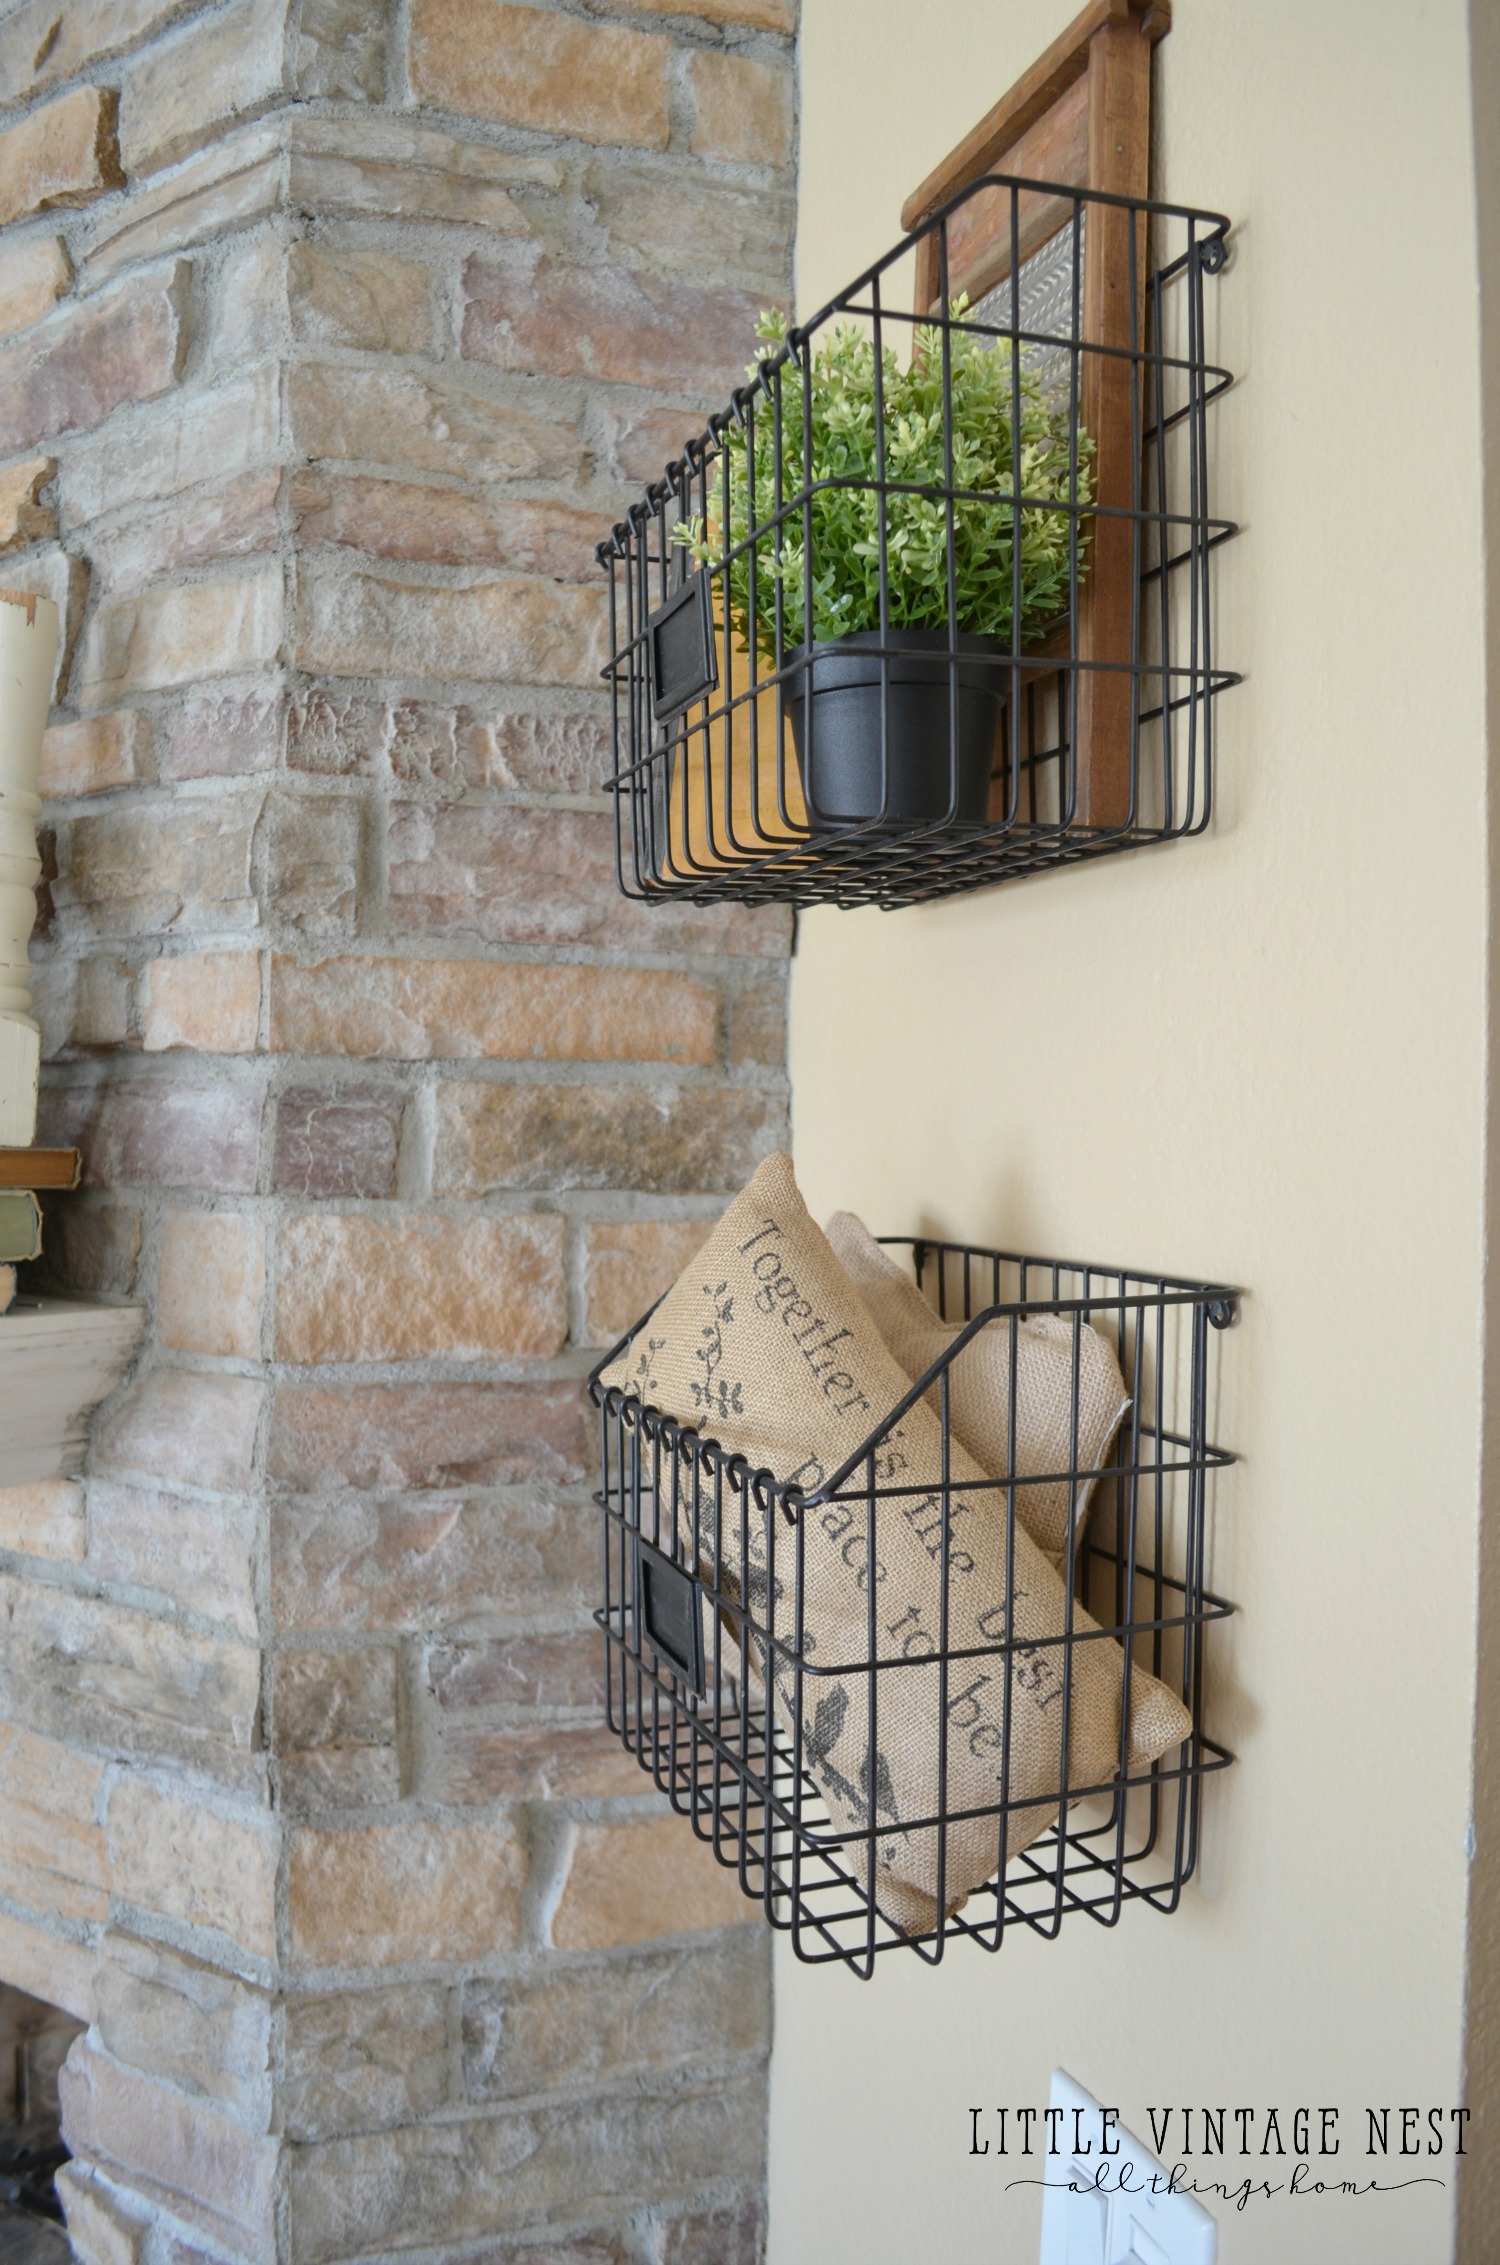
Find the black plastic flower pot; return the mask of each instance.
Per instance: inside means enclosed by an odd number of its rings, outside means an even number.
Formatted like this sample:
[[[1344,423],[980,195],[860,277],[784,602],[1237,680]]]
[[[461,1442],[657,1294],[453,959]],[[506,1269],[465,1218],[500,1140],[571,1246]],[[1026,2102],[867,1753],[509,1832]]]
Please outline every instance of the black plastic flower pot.
[[[991,777],[999,753],[1006,680],[1001,642],[992,636],[960,635],[953,659],[946,630],[893,629],[883,638],[879,631],[861,632],[788,652],[787,661],[801,665],[783,684],[782,700],[792,731],[812,830],[877,820],[890,827],[975,826],[986,821]]]

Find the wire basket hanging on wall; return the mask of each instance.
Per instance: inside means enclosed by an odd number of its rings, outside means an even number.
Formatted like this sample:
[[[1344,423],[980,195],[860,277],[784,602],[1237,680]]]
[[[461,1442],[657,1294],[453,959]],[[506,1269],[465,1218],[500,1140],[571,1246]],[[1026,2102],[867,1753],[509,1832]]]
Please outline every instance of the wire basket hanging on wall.
[[[1206,1648],[1212,1627],[1233,1608],[1206,1585],[1210,1474],[1234,1459],[1207,1437],[1211,1343],[1237,1312],[1230,1289],[944,1243],[902,1242],[937,1315],[966,1325],[843,1466],[812,1487],[781,1482],[603,1376],[650,1324],[650,1314],[596,1368],[589,1388],[600,1413],[603,1629],[608,1723],[804,1961],[841,1962],[868,1978],[878,1956],[907,1947],[934,1964],[958,1937],[996,1951],[1017,1928],[1052,1938],[1070,1916],[1112,1926],[1132,1901],[1171,1912],[1198,1862],[1202,1781],[1232,1758],[1204,1727]],[[961,1368],[981,1348],[1010,1412],[1006,1479],[961,1479],[952,1421]],[[1019,1454],[1016,1411],[1036,1329],[1048,1331],[1057,1416],[1050,1452]],[[980,1576],[985,1608],[971,1628],[960,1610],[960,1550],[969,1506],[1003,1495],[1002,1550]],[[923,1400],[940,1415],[942,1479],[903,1482],[888,1444],[909,1411]],[[834,1550],[846,1567],[869,1568],[867,1621],[830,1647],[818,1592]],[[922,1535],[933,1561],[920,1613],[879,1582],[902,1524]],[[1062,1577],[1046,1630],[1023,1623],[1033,1537]],[[1089,1360],[1102,1360],[1122,1397],[1108,1403],[1114,1445],[1091,1453]]]
[[[1231,380],[1207,355],[1207,289],[1227,258],[1224,215],[993,174],[968,187],[803,326],[772,326],[751,377],[598,548],[610,585],[617,876],[631,897],[898,906],[1204,829],[1213,805],[1213,697],[1238,679],[1213,661],[1211,553],[1235,528],[1209,510],[1210,406]],[[984,291],[973,303],[949,293],[950,273],[976,274],[974,241],[985,236]],[[933,296],[912,312],[898,302],[913,250]]]

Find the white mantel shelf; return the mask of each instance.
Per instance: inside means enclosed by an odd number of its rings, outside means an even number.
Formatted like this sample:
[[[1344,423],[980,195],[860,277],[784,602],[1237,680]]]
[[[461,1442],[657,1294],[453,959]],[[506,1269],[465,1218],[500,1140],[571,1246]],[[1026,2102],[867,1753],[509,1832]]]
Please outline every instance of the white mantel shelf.
[[[69,1475],[81,1468],[87,1449],[90,1414],[119,1384],[140,1340],[145,1317],[141,1307],[97,1305],[71,1299],[21,1299],[0,1317],[0,1486],[21,1485]]]

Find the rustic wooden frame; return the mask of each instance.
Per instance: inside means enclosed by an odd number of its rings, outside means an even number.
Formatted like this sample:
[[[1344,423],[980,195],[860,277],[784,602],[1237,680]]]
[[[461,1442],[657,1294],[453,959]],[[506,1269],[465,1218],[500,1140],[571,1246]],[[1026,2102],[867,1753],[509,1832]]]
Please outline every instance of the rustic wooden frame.
[[[1089,571],[1079,591],[1073,678],[1074,819],[1086,827],[1123,828],[1134,818],[1133,752],[1135,720],[1136,526],[1128,514],[1137,506],[1141,440],[1140,353],[1146,261],[1143,231],[1127,208],[1090,203],[1083,270],[1080,416],[1095,445],[1093,476],[1096,503],[1128,516],[1097,516],[1093,523]],[[960,191],[992,171],[1135,199],[1149,195],[1151,52],[1172,22],[1167,0],[1093,0],[906,201],[902,228],[917,229]],[[978,299],[1011,272],[1010,192],[997,189],[970,198],[949,224],[947,289]],[[1074,203],[1024,191],[1019,201],[1019,255],[1023,261],[1072,217]],[[924,317],[933,312],[938,290],[939,237],[934,230],[917,247],[916,309]]]

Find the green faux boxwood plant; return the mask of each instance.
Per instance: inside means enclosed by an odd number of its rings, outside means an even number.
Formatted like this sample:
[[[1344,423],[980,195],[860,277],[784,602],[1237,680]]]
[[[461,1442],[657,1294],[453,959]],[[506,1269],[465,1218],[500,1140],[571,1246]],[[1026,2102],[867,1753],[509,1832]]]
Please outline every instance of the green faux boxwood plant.
[[[770,669],[795,664],[782,686],[813,825],[868,820],[908,824],[982,821],[1005,695],[1005,657],[1034,648],[1069,610],[1071,570],[1087,571],[1091,441],[1049,397],[1022,352],[1018,373],[1006,343],[960,327],[948,331],[949,434],[945,434],[943,331],[919,325],[906,368],[888,345],[881,352],[884,467],[877,446],[875,345],[867,330],[841,323],[814,352],[807,391],[800,368],[788,364],[780,386],[781,486],[778,494],[772,405],[757,398],[753,463],[747,427],[731,424],[722,437],[726,461],[710,473],[709,519],[685,521],[674,531],[696,563],[724,577],[729,624],[748,650],[754,577],[756,653]],[[787,317],[772,310],[757,325],[762,344],[750,374],[787,346]],[[880,479],[884,477],[888,640],[880,640]],[[955,643],[950,642],[947,541],[952,496]],[[805,540],[811,535],[811,632],[808,638]],[[951,315],[961,325],[968,303],[958,299]],[[776,650],[778,588],[783,648]],[[722,507],[727,470],[728,543]]]
[[[1068,606],[1070,502],[1084,510],[1091,500],[1089,438],[1078,429],[1075,486],[1068,409],[1049,402],[1023,351],[1015,389],[1010,351],[976,331],[950,331],[953,473],[956,625],[961,634],[993,636],[1010,647],[1014,590],[1015,474],[1020,492],[1020,647],[1040,637]],[[811,480],[804,482],[804,388],[794,368],[781,382],[782,506],[813,484],[811,503],[813,639],[820,642],[879,628],[879,581],[875,353],[871,335],[850,323],[834,327],[813,358],[811,390]],[[916,491],[887,494],[888,616],[893,627],[946,629],[948,623],[942,337],[936,326],[920,326],[905,370],[889,345],[882,352],[885,478]],[[799,507],[755,546],[757,633],[760,655],[775,667],[775,589],[782,585],[784,645],[805,642],[804,513]],[[742,542],[752,521],[748,433],[734,424],[726,431],[731,547]],[[770,406],[758,401],[753,510],[754,525],[768,528],[778,509]],[[685,522],[676,532],[701,566],[722,558],[723,531],[711,490],[709,522]],[[748,642],[751,560],[744,551],[729,566],[729,615],[742,641]],[[788,318],[772,309],[756,325],[763,344],[750,374],[786,344]],[[1079,518],[1079,573],[1087,566],[1087,521]],[[1019,444],[1012,428],[1013,389],[1019,405]],[[951,315],[961,321],[968,302],[958,299]]]

